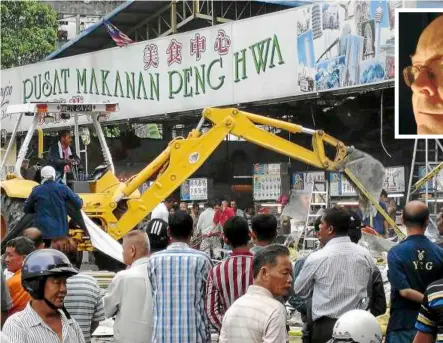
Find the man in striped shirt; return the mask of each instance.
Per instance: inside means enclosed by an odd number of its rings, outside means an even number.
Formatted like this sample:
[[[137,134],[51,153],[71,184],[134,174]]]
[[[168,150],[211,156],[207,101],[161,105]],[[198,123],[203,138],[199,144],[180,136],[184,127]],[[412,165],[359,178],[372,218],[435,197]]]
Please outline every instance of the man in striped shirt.
[[[249,286],[253,281],[253,255],[249,250],[248,243],[250,238],[248,224],[245,218],[237,216],[227,220],[223,228],[225,242],[232,247],[232,253],[227,259],[213,268],[209,274],[206,290],[206,312],[211,323],[220,332],[223,316],[233,302],[246,293]]]
[[[83,274],[78,274],[67,279],[67,293],[64,304],[66,309],[79,325],[83,333],[85,339],[85,343],[91,343],[91,335],[99,325],[99,322],[105,320],[104,310],[100,288],[96,279],[91,276]]]
[[[424,294],[424,297],[415,327],[418,331],[415,337],[414,343],[443,343],[443,279],[441,279],[429,285],[429,286]]]
[[[171,244],[164,250],[151,255],[148,265],[153,291],[154,305],[154,325],[152,343],[209,343],[211,339],[209,324],[205,311],[205,288],[209,272],[212,268],[212,263],[208,256],[202,252],[190,248],[189,244],[193,230],[193,221],[190,215],[183,211],[177,211],[174,215],[170,215],[168,233],[171,239]]]
[[[295,295],[306,299],[312,296],[312,312],[313,326],[312,343],[324,343],[331,339],[334,324],[341,315],[350,310],[357,309],[368,296],[367,288],[372,276],[375,265],[368,250],[351,242],[348,233],[351,223],[349,214],[343,209],[333,208],[325,211],[322,217],[318,237],[323,248],[309,255],[294,285]]]

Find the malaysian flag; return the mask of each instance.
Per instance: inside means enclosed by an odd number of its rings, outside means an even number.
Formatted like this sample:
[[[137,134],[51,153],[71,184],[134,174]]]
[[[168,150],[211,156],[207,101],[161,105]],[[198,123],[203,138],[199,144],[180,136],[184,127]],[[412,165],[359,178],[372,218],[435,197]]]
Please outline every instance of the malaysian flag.
[[[120,47],[126,46],[127,45],[133,43],[133,41],[126,35],[108,21],[104,19],[104,24],[105,24],[109,34],[116,44]]]

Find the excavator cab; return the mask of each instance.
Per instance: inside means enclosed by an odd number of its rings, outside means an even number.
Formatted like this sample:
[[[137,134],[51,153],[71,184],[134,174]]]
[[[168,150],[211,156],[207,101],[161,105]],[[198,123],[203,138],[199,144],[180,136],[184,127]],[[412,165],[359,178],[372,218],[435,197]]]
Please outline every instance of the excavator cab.
[[[42,168],[47,162],[47,154],[43,151],[44,135],[41,126],[51,128],[52,124],[62,121],[68,122],[73,120],[74,134],[74,146],[79,155],[83,152],[80,148],[81,142],[85,147],[90,141],[90,133],[88,127],[80,127],[79,123],[93,126],[102,150],[105,164],[95,171],[91,180],[86,177],[81,177],[81,171],[74,169],[75,179],[71,186],[76,193],[91,193],[98,188],[94,185],[107,174],[112,174],[107,178],[111,184],[119,183],[114,174],[114,168],[113,161],[102,130],[101,122],[109,117],[112,112],[118,111],[118,103],[95,103],[73,104],[43,102],[41,103],[31,103],[7,106],[6,114],[17,119],[5,152],[2,157],[1,170],[3,171],[7,163],[15,160],[13,170],[6,175],[6,180],[1,183],[1,225],[2,239],[9,229],[13,227],[23,215],[22,206],[34,187],[39,184],[38,175],[38,165],[35,175],[32,179],[22,176],[22,168],[32,146],[32,139],[36,132],[38,137],[37,150],[38,163]],[[26,135],[16,156],[11,156],[18,131],[26,131]],[[22,122],[25,117],[32,117],[32,121],[29,127],[23,127]],[[87,154],[84,159],[87,169]],[[104,185],[101,189],[106,188]]]

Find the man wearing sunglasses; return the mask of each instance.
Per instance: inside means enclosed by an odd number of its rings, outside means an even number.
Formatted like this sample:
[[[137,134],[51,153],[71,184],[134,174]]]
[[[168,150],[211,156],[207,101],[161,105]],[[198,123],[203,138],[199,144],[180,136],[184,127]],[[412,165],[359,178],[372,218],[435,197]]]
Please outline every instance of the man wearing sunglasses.
[[[415,118],[417,125],[417,134],[443,134],[443,15],[438,17],[427,26],[420,36],[415,53],[411,57],[412,65],[407,67],[403,71],[403,75],[406,83],[412,90],[412,101]]]

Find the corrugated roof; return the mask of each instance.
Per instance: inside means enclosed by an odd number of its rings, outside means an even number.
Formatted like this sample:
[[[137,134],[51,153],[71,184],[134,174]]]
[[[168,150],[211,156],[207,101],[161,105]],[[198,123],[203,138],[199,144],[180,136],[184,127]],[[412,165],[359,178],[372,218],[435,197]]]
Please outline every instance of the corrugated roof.
[[[114,46],[113,42],[107,31],[103,21],[109,21],[124,33],[128,32],[138,24],[142,22],[162,9],[170,6],[170,1],[140,1],[128,0],[116,8],[97,22],[89,27],[76,37],[68,42],[46,57],[43,61],[47,61],[51,60],[100,50]],[[291,7],[309,4],[309,2],[301,1],[272,1],[254,1],[258,3],[265,3],[278,6],[284,6]],[[189,29],[193,29],[190,25]]]

